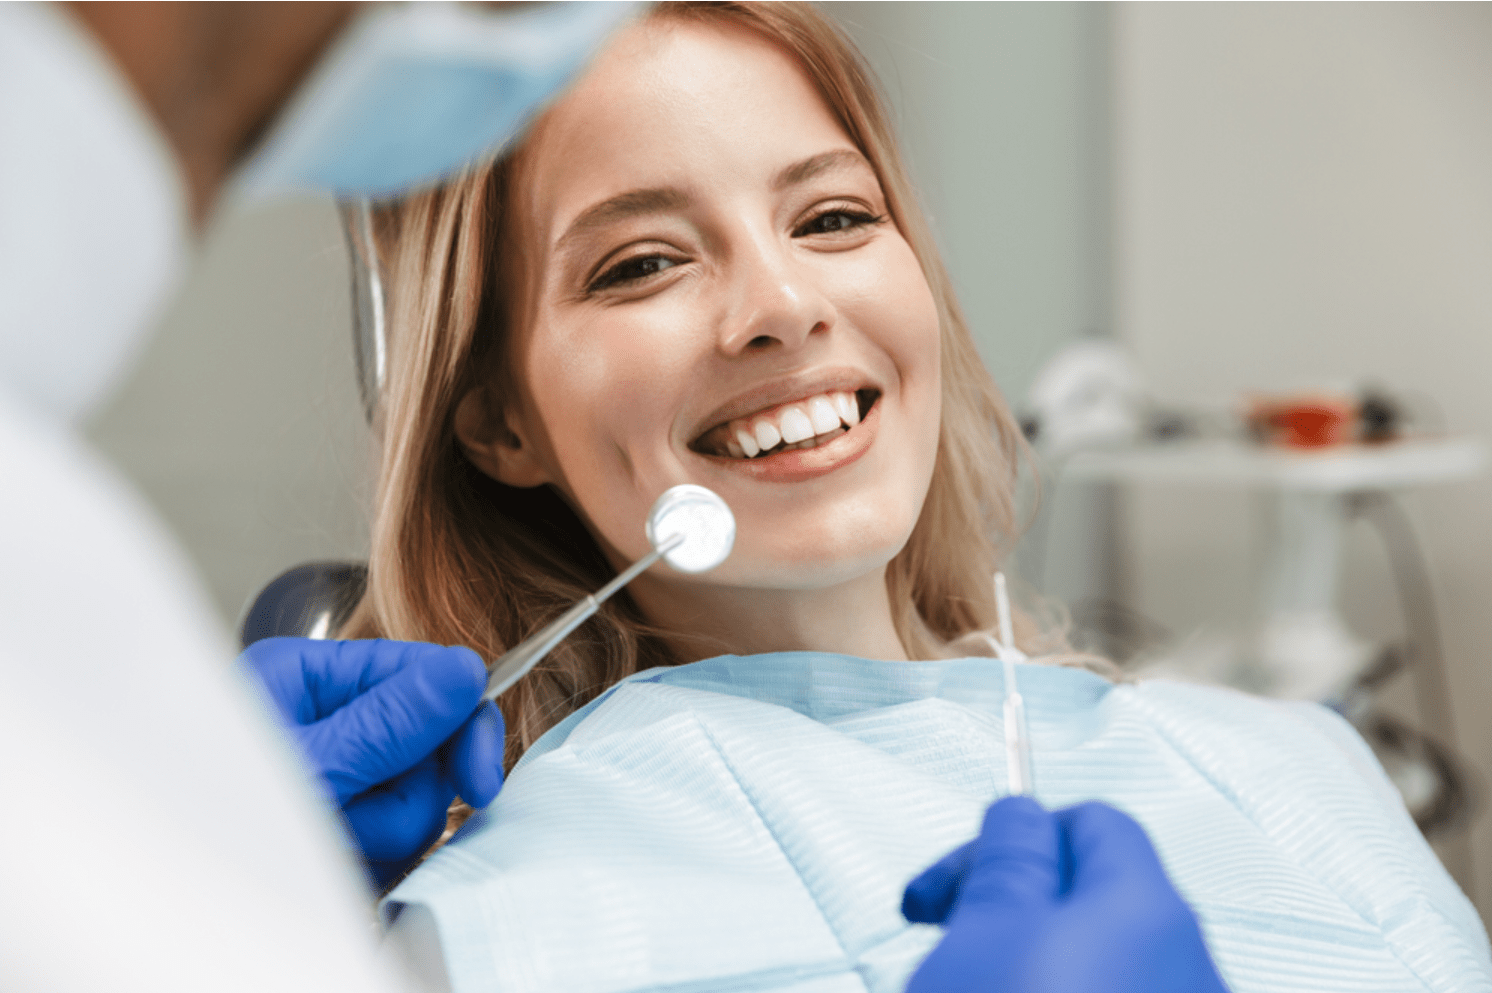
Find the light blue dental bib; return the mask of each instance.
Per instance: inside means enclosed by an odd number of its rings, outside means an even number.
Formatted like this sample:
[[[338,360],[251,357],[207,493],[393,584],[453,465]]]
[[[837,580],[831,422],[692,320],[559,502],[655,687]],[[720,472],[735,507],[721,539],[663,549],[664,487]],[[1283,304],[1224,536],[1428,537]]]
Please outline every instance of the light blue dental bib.
[[[920,869],[976,834],[985,806],[1006,792],[1001,666],[988,658],[892,664],[810,652],[716,659],[636,674],[563,722],[529,750],[497,800],[391,893],[384,912],[420,905],[433,916],[448,976],[456,991],[791,991],[798,993],[898,992],[942,930],[904,922],[898,911],[903,887]],[[1215,961],[1233,991],[1492,991],[1486,936],[1478,917],[1420,837],[1366,746],[1339,718],[1318,706],[1265,701],[1232,692],[1163,682],[1116,686],[1082,670],[1022,664],[1018,673],[1031,727],[1037,797],[1051,808],[1096,798],[1119,806],[1144,824],[1179,890],[1197,912]]]

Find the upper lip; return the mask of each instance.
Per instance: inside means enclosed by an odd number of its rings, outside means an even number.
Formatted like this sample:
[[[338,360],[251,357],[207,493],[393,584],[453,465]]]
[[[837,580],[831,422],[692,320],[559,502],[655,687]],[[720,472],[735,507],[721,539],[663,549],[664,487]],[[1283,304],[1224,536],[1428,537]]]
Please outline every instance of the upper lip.
[[[765,409],[826,393],[839,391],[852,392],[868,388],[879,388],[865,371],[843,367],[830,369],[806,371],[770,381],[751,388],[729,399],[700,421],[690,438],[696,440],[713,429],[731,421]]]

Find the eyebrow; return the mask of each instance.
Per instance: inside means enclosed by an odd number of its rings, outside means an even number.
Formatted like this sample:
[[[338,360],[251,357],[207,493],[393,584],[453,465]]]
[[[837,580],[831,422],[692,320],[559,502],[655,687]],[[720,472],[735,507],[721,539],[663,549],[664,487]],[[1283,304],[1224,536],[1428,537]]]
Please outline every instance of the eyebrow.
[[[684,193],[674,188],[654,188],[629,191],[596,204],[583,211],[570,225],[556,243],[556,248],[562,248],[568,243],[586,233],[616,222],[637,216],[678,209],[688,205],[689,199]]]
[[[559,250],[586,233],[629,218],[683,208],[689,205],[689,197],[677,188],[666,187],[628,191],[591,206],[578,215],[554,245]],[[783,168],[772,178],[771,189],[779,192],[789,187],[800,184],[822,173],[859,167],[870,169],[869,164],[859,152],[848,149],[838,149],[812,156]]]
[[[838,149],[809,157],[786,167],[775,176],[771,184],[774,191],[779,191],[804,182],[825,172],[844,170],[860,167],[870,170],[870,165],[858,151],[847,149]]]

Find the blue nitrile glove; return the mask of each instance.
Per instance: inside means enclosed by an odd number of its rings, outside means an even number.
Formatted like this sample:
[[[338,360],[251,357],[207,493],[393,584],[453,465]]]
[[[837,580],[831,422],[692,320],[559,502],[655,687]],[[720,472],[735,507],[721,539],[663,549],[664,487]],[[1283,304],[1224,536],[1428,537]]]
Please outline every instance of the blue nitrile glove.
[[[1049,813],[1030,797],[1006,797],[988,809],[981,835],[932,866],[906,888],[902,911],[910,922],[947,924],[946,936],[916,971],[907,988],[908,993],[951,993],[998,990],[1002,993],[1227,993],[1209,956],[1194,915],[1170,883],[1144,830],[1129,816],[1097,802]]]
[[[240,660],[260,679],[296,736],[307,759],[334,796],[379,888],[394,878],[438,838],[445,825],[447,808],[457,794],[474,807],[485,807],[497,794],[503,782],[504,723],[494,703],[478,706],[486,680],[485,666],[471,649],[386,640],[352,641],[270,638],[252,644]]]

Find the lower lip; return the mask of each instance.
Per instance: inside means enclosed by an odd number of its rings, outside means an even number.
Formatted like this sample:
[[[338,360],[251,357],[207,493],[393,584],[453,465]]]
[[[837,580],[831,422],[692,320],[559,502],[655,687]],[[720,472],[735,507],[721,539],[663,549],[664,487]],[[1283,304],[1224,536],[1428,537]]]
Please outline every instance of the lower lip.
[[[785,450],[765,457],[746,459],[710,457],[713,463],[763,482],[799,482],[819,477],[854,463],[862,457],[872,445],[879,422],[881,399],[877,398],[876,402],[857,425],[833,440],[810,449]]]

